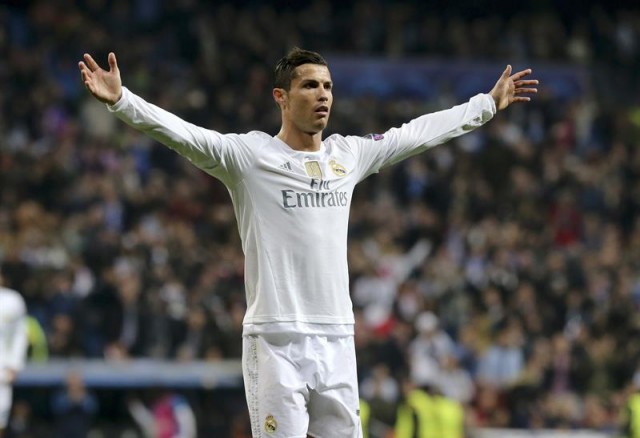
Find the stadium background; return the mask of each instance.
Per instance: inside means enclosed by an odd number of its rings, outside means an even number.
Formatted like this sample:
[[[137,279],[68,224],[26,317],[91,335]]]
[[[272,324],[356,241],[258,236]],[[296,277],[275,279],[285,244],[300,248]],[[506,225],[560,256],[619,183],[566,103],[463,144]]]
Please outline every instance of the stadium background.
[[[246,415],[237,367],[243,311],[242,256],[229,199],[223,187],[174,154],[120,124],[87,94],[80,82],[76,64],[87,51],[105,64],[107,51],[116,51],[125,84],[142,96],[192,122],[224,132],[278,131],[280,118],[270,97],[272,64],[294,45],[318,51],[327,56],[336,83],[334,112],[327,133],[377,133],[421,113],[447,107],[489,89],[506,64],[533,68],[542,92],[529,104],[508,109],[479,131],[369,178],[355,192],[350,229],[350,261],[362,395],[370,402],[379,430],[392,423],[404,370],[418,383],[445,383],[440,390],[463,401],[470,428],[583,429],[616,435],[627,396],[640,384],[640,316],[640,147],[640,13],[634,2],[518,2],[264,1],[215,2],[138,0],[12,1],[0,4],[0,264],[9,284],[24,294],[34,326],[43,328],[43,336],[33,338],[29,368],[17,383],[13,436],[50,436],[57,423],[51,400],[71,370],[81,370],[100,407],[90,421],[95,432],[114,437],[136,428],[125,406],[136,395],[148,402],[161,385],[187,397],[197,417],[201,437],[247,436]],[[424,335],[436,321],[437,342]],[[223,374],[202,378],[212,368]]]

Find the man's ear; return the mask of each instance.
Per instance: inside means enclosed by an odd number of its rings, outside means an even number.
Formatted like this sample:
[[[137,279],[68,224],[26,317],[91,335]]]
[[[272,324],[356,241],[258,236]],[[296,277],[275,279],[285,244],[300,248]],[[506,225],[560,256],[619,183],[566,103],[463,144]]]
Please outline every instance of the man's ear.
[[[274,88],[272,92],[273,97],[276,103],[282,108],[283,108],[285,104],[287,99],[287,95],[286,90],[285,90],[281,88]]]

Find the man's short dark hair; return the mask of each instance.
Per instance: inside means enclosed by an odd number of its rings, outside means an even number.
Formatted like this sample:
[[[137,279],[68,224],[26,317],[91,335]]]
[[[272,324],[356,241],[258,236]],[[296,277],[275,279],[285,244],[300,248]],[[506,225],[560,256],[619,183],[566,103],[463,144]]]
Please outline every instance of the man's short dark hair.
[[[281,88],[286,90],[290,89],[291,82],[295,76],[295,69],[299,66],[305,64],[314,64],[327,66],[327,62],[325,60],[319,53],[294,47],[287,55],[280,59],[276,65],[275,69],[274,88]]]

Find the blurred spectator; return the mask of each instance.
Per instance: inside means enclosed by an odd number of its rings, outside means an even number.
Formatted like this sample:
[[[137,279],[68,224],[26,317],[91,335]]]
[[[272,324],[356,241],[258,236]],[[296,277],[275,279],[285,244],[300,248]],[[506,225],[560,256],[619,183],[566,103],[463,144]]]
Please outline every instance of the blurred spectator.
[[[34,438],[42,435],[46,433],[34,418],[32,409],[29,403],[24,400],[17,400],[14,404],[11,418],[6,430],[8,438]]]
[[[229,300],[228,309],[228,315],[229,317],[228,324],[222,331],[219,346],[222,356],[226,358],[233,358],[237,359],[241,357],[242,351],[242,343],[237,341],[242,332],[242,324],[246,308],[246,304],[243,299],[237,297]],[[211,347],[207,352],[207,358],[211,358],[213,349]]]
[[[188,310],[187,316],[186,327],[182,339],[177,348],[177,359],[184,361],[190,361],[205,358],[211,359],[212,349],[215,345],[215,338],[218,331],[217,327],[209,320],[205,309],[199,305]],[[222,353],[216,353],[220,358]]]
[[[157,390],[148,409],[140,400],[134,399],[130,401],[128,406],[130,413],[137,423],[145,438],[195,438],[197,435],[196,422],[194,414],[187,400],[180,395],[169,391]]]
[[[640,434],[640,373],[638,370],[634,373],[634,377],[632,383],[629,387],[628,394],[626,397],[624,408],[620,415],[621,429],[622,433],[625,438],[637,438]]]
[[[524,354],[521,347],[521,336],[516,325],[498,328],[494,341],[485,352],[480,359],[478,366],[478,372],[477,376],[480,382],[486,385],[501,389],[511,385],[515,382],[524,367]]]
[[[434,436],[445,438],[458,438],[465,435],[465,423],[463,407],[458,401],[444,397],[433,388],[425,389],[414,387],[409,383],[405,382],[402,401],[398,408],[395,426],[395,438],[406,438],[415,437],[426,438]]]
[[[456,358],[452,353],[443,357],[440,364],[440,371],[437,378],[437,382],[438,390],[446,397],[456,401],[462,404],[467,404],[471,402],[474,396],[475,390],[475,385],[468,371],[460,367]]]
[[[415,327],[418,334],[416,338],[409,347],[409,357],[412,380],[419,386],[433,386],[437,384],[440,371],[440,364],[447,357],[453,354],[454,344],[450,336],[439,327],[439,320],[437,316],[431,312],[427,311],[420,314],[416,317]]]
[[[115,286],[116,299],[112,308],[103,310],[110,312],[104,319],[105,324],[104,328],[107,336],[104,354],[107,359],[118,359],[145,355],[146,341],[145,337],[148,326],[146,319],[147,314],[140,297],[142,285],[139,274],[125,273],[117,278]]]
[[[397,379],[390,375],[389,369],[387,365],[383,363],[379,363],[373,369],[370,375],[363,380],[360,385],[360,394],[362,402],[366,402],[369,410],[369,414],[374,413],[374,417],[382,421],[389,422],[394,417],[396,405],[400,398],[401,394],[401,389]]]
[[[87,390],[82,376],[78,372],[71,371],[67,376],[64,388],[60,390],[53,396],[51,410],[55,420],[55,436],[61,438],[84,438],[88,437],[92,424],[94,418],[99,408],[96,397],[92,393]]]
[[[27,324],[27,328],[28,350],[27,355],[28,361],[38,363],[43,363],[47,361],[49,357],[48,344],[46,334],[38,320],[32,316],[27,316],[26,320]]]

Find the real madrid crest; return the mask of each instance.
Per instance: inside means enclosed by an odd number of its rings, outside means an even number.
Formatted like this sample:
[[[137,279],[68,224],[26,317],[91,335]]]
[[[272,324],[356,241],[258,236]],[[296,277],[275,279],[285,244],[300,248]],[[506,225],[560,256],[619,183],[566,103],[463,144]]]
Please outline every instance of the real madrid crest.
[[[336,176],[341,177],[345,176],[347,173],[347,171],[345,167],[334,160],[329,160],[329,165],[332,171]]]
[[[274,433],[277,429],[277,423],[275,419],[272,415],[268,415],[265,420],[264,427],[265,427],[265,431],[269,433]]]

